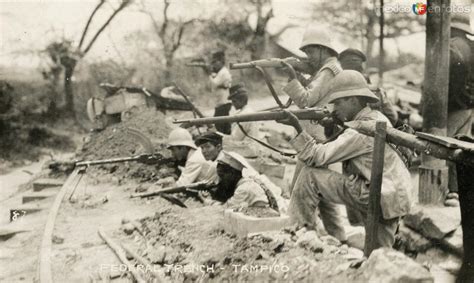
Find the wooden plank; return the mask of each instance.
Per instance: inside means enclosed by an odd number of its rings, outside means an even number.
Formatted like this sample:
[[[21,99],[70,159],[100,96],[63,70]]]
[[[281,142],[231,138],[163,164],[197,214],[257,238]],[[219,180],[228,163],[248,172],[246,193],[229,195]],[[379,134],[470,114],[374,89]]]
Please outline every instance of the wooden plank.
[[[33,191],[38,192],[44,189],[54,187],[60,187],[64,185],[64,182],[61,180],[54,179],[48,178],[42,178],[44,179],[39,179],[34,181],[33,184]]]
[[[154,268],[154,267],[150,261],[149,261],[145,258],[139,255],[139,254],[123,243],[120,243],[122,247],[128,254],[132,255],[135,259],[136,260],[147,269],[149,268],[154,277],[159,281],[157,282],[163,282],[165,281],[162,277]]]
[[[56,192],[38,192],[36,193],[26,194],[22,196],[22,202],[23,204],[34,201],[41,200],[55,196],[58,193]]]
[[[123,264],[125,264],[130,272],[136,280],[139,283],[146,283],[146,281],[142,278],[140,274],[133,264],[129,261],[127,259],[125,251],[115,242],[103,231],[104,230],[100,228],[98,232],[100,236],[113,251],[117,256]]]
[[[376,130],[374,140],[370,186],[368,211],[365,242],[364,249],[364,255],[368,258],[371,252],[379,247],[376,241],[378,234],[378,229],[379,221],[382,217],[381,202],[381,190],[384,165],[384,157],[386,134],[386,122],[376,122]]]
[[[5,227],[7,228],[0,227],[0,241],[4,241],[10,238],[19,233],[27,232],[31,231],[31,229],[17,228],[11,228]]]

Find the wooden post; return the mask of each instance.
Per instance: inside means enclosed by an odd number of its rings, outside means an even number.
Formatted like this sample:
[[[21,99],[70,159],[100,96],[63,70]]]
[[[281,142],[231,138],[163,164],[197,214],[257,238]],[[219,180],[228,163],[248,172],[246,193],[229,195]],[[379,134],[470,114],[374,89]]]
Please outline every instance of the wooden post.
[[[376,240],[378,236],[378,228],[379,222],[382,217],[381,202],[381,188],[383,175],[385,142],[386,138],[386,122],[377,122],[376,127],[374,141],[370,187],[367,219],[365,243],[364,248],[364,255],[368,258],[371,252],[379,247]]]
[[[380,10],[379,25],[380,29],[379,42],[379,78],[378,87],[383,87],[383,83],[384,63],[384,59],[385,55],[384,50],[384,0],[380,0]]]
[[[425,80],[423,86],[423,131],[429,133],[441,136],[446,136],[448,88],[449,80],[449,49],[450,27],[450,14],[446,8],[450,6],[450,0],[429,0],[427,3],[428,7],[426,28]],[[448,175],[448,168],[445,161],[423,154],[422,157],[422,164],[419,169],[419,202],[423,204],[442,204],[447,193]]]

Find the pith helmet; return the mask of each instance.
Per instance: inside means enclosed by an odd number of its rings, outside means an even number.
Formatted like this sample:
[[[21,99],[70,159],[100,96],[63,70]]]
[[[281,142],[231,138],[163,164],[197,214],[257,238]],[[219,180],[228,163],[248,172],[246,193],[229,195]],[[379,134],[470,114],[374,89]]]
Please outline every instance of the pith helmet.
[[[455,28],[466,32],[467,33],[471,35],[474,35],[470,25],[470,19],[468,14],[464,15],[465,14],[455,14],[452,16],[451,23],[451,28]]]
[[[169,147],[178,146],[186,146],[195,149],[197,148],[192,139],[192,137],[190,133],[186,130],[182,128],[177,128],[172,131],[169,135],[168,142],[168,149]]]
[[[305,32],[303,36],[303,39],[300,48],[300,50],[304,51],[303,49],[308,46],[315,45],[317,45],[325,47],[337,54],[337,52],[334,47],[330,36],[326,31],[320,28],[310,27]]]
[[[370,90],[363,75],[356,71],[350,70],[343,70],[342,72],[335,76],[330,83],[329,90],[330,99],[329,103],[333,103],[335,99],[336,100],[340,98],[359,96],[368,98],[370,103],[375,103],[380,101],[375,94]]]

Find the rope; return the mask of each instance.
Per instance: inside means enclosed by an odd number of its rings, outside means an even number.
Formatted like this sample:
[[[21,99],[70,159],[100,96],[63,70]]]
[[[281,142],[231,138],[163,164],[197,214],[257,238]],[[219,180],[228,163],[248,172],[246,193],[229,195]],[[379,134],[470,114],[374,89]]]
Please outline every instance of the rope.
[[[283,156],[289,157],[293,157],[297,154],[293,153],[285,152],[278,149],[256,138],[249,135],[248,134],[240,124],[241,123],[236,122],[239,128],[245,136],[258,143],[263,146],[272,150],[282,155]]]

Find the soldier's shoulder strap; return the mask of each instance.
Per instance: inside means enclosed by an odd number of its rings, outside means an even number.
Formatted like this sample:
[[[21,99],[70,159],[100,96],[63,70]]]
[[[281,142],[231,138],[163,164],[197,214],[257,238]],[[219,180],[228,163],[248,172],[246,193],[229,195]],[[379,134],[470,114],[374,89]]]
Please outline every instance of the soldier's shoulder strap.
[[[251,176],[250,178],[261,187],[265,194],[267,198],[269,205],[269,207],[273,209],[279,213],[279,209],[277,200],[275,196],[272,191],[268,188],[266,184],[256,176]]]

